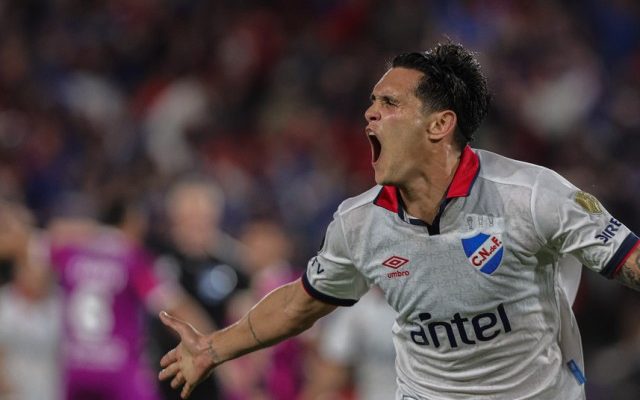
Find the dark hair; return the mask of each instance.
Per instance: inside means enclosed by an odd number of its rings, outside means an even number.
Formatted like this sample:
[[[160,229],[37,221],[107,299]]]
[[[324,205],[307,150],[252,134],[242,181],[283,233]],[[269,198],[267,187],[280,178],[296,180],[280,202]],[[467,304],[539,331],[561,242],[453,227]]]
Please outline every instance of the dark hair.
[[[456,142],[462,147],[474,139],[474,134],[487,113],[491,95],[488,92],[486,79],[480,69],[480,65],[472,53],[468,51],[460,44],[446,43],[437,45],[432,49],[422,53],[415,52],[398,55],[391,61],[391,67],[399,67],[417,70],[424,74],[416,89],[416,95],[428,107],[433,111],[450,110],[454,111],[457,117],[457,128],[454,135]]]

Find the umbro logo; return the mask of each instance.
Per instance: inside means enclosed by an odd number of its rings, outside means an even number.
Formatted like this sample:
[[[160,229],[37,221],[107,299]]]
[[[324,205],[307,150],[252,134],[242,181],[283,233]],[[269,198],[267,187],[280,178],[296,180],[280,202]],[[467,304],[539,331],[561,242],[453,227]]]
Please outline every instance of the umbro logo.
[[[410,272],[406,270],[402,271],[397,271],[397,269],[403,266],[409,262],[409,260],[405,258],[397,256],[392,256],[383,262],[382,265],[389,268],[396,270],[387,274],[387,278],[396,278],[410,275]]]
[[[396,256],[392,256],[383,262],[382,265],[383,265],[390,268],[397,269],[409,262],[409,260],[402,257]]]

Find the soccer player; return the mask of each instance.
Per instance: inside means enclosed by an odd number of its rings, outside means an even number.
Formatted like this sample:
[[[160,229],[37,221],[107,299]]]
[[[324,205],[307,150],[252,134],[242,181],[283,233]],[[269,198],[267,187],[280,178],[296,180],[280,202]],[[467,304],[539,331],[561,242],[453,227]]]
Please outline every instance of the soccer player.
[[[341,204],[328,228],[324,243],[317,256],[312,258],[303,277],[270,293],[239,321],[224,329],[205,336],[186,323],[162,312],[161,319],[180,334],[181,343],[162,358],[160,379],[170,379],[174,388],[182,387],[182,396],[186,398],[201,379],[225,361],[265,347],[310,328],[316,320],[340,306],[352,306],[374,283],[382,289],[388,303],[399,313],[392,330],[396,353],[397,399],[584,399],[584,378],[579,336],[568,300],[559,282],[558,258],[570,253],[583,265],[636,290],[640,289],[640,253],[637,236],[605,210],[598,200],[547,169],[467,146],[487,112],[489,98],[485,79],[474,56],[458,44],[441,44],[427,52],[398,55],[372,91],[370,107],[366,111],[366,134],[371,143],[373,168],[378,186]]]

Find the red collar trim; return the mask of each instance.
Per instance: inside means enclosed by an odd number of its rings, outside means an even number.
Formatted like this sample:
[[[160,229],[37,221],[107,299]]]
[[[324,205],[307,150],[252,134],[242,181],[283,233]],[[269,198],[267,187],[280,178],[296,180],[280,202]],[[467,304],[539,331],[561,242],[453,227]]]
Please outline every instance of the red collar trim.
[[[460,162],[447,192],[446,199],[450,199],[458,197],[464,197],[468,196],[478,174],[480,166],[479,158],[475,152],[467,145],[463,150],[461,155]],[[383,186],[373,203],[397,214],[400,207],[397,188],[393,186]]]
[[[446,198],[449,199],[459,197],[464,197],[468,196],[478,174],[480,166],[479,158],[475,152],[473,152],[470,146],[466,145],[462,152],[459,164],[449,187]]]
[[[393,186],[383,186],[382,189],[374,201],[374,204],[384,208],[397,214],[399,210],[399,205],[397,188]]]

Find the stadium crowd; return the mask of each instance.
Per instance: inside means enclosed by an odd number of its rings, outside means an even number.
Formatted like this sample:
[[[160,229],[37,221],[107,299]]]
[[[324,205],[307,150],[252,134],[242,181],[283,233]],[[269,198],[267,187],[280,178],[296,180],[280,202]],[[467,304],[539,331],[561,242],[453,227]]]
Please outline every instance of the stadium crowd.
[[[175,240],[168,197],[179,182],[205,181],[219,189],[220,213],[203,217],[216,219],[224,245],[210,244],[209,255],[234,270],[232,279],[221,268],[208,275],[209,289],[188,278],[198,266],[173,276],[209,310],[212,321],[219,325],[243,312],[247,302],[301,271],[320,244],[331,215],[342,200],[371,186],[370,150],[365,139],[363,113],[369,101],[369,91],[385,67],[378,60],[450,39],[477,51],[494,96],[493,106],[474,146],[552,168],[592,194],[633,231],[640,231],[640,4],[632,0],[450,1],[446,0],[387,2],[376,0],[273,1],[142,0],[7,0],[0,2],[0,197],[27,206],[39,227],[47,227],[51,219],[70,212],[69,193],[82,194],[83,201],[74,204],[96,217],[113,215],[115,203],[133,204],[144,222],[138,233],[164,274],[168,253],[180,267],[199,264]],[[587,368],[587,394],[590,399],[636,399],[640,393],[640,301],[637,294],[585,271],[574,308],[581,328]],[[311,334],[307,342],[292,343],[268,356],[281,365],[296,365],[288,376],[261,376],[267,361],[259,356],[220,371],[229,387],[219,389],[231,399],[293,399],[301,396],[321,347]],[[260,233],[271,239],[283,263],[264,266],[246,246],[254,246]],[[9,267],[0,267],[1,283],[13,281]],[[0,350],[8,332],[0,325]],[[149,342],[150,354],[158,353],[160,344]],[[7,379],[0,371],[0,399]],[[262,247],[259,258],[273,257]]]

